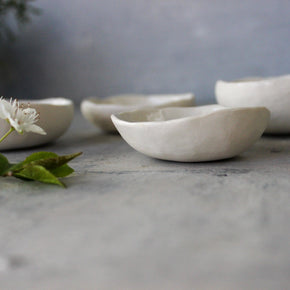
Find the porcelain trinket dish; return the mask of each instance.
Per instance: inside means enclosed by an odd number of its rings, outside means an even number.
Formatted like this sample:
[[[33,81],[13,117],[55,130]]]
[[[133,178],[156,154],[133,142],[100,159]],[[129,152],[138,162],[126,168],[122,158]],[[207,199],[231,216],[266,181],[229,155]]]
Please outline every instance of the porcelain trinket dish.
[[[208,105],[206,106],[183,108],[177,107],[161,109],[150,109],[127,112],[122,113],[112,116],[112,120],[124,140],[136,150],[149,156],[166,160],[185,162],[196,162],[218,160],[233,157],[243,152],[255,142],[263,133],[268,123],[270,115],[269,111],[265,107],[247,108],[229,108],[218,105]]]
[[[19,103],[24,105],[25,108],[28,104],[31,108],[35,108],[39,115],[39,119],[36,124],[45,130],[47,134],[45,135],[41,135],[33,133],[28,133],[26,132],[21,135],[16,132],[11,133],[4,141],[0,143],[0,150],[5,150],[25,148],[44,144],[55,140],[63,134],[67,130],[70,125],[73,118],[74,112],[74,106],[72,101],[68,99],[62,98],[45,98],[47,99],[35,100],[19,100]],[[8,123],[4,120],[0,118],[0,136],[3,136],[9,129]]]
[[[250,78],[229,82],[221,81],[217,81],[215,89],[216,97],[217,101],[220,105],[232,107],[249,107],[264,106],[270,110],[271,116],[269,124],[265,132],[273,134],[290,134],[290,75],[283,75],[285,76],[266,78]]]
[[[111,120],[111,115],[126,111],[128,111],[145,108],[146,107],[153,107],[157,108],[177,106],[183,107],[186,106],[193,106],[195,103],[193,94],[189,93],[187,94],[165,95],[147,95],[149,96],[141,95],[122,95],[114,96],[102,99],[94,97],[83,100],[81,104],[81,111],[84,117],[89,121],[104,131],[111,132],[116,132],[116,129],[114,125]]]

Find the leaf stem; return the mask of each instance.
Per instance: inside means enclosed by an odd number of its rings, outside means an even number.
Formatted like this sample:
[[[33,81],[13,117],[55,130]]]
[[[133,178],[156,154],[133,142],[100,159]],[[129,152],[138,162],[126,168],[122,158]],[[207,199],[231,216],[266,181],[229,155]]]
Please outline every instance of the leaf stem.
[[[10,134],[15,130],[14,127],[11,126],[8,132],[5,132],[7,133],[3,135],[0,139],[0,143]]]

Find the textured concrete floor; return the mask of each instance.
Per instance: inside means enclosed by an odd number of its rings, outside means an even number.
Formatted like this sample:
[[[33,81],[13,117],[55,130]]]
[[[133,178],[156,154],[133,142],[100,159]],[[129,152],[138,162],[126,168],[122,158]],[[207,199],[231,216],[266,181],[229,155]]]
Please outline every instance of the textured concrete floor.
[[[49,150],[62,154],[83,151],[83,156],[70,163],[76,170],[74,176],[65,179],[68,189],[37,183],[15,180],[11,178],[1,179],[0,188],[0,289],[215,289],[290,289],[290,236],[289,231],[290,209],[290,137],[264,137],[248,151],[236,158],[227,161],[192,164],[166,162],[149,158],[133,150],[117,135],[102,135],[78,115],[68,133],[56,143],[39,148],[5,153],[11,161],[18,161],[33,151]]]

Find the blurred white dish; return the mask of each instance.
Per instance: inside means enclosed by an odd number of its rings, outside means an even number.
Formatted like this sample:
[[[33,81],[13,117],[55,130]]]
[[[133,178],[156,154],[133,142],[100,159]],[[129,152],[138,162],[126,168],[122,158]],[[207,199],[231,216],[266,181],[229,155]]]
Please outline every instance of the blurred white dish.
[[[47,99],[35,100],[19,100],[19,103],[25,106],[29,105],[31,108],[35,108],[39,114],[40,119],[36,124],[45,130],[47,134],[45,135],[41,135],[33,133],[29,133],[25,132],[22,136],[16,132],[11,133],[4,141],[0,143],[0,150],[4,150],[17,149],[40,145],[50,142],[56,139],[62,135],[68,128],[73,118],[74,112],[74,106],[72,101],[68,99],[62,98],[45,98]],[[8,123],[4,120],[0,118],[0,136],[2,136],[8,131],[9,127]]]
[[[190,162],[194,162],[209,161],[228,158],[238,155],[252,145],[261,136],[265,129],[269,120],[270,114],[268,110],[263,107],[249,108],[228,108],[218,105],[198,106],[200,107],[183,108],[147,109],[121,113],[112,116],[112,120],[121,135],[129,145],[138,151],[152,157],[173,161]]]
[[[217,81],[215,91],[217,101],[220,105],[232,107],[249,107],[264,106],[270,110],[271,116],[269,124],[265,132],[267,133],[282,134],[290,133],[290,75],[285,75],[285,76],[266,78],[248,78],[229,82],[221,81]]]
[[[83,100],[81,104],[81,111],[84,117],[89,121],[104,131],[113,132],[117,131],[115,127],[111,120],[111,115],[126,111],[130,111],[147,107],[153,107],[157,108],[177,106],[183,107],[186,106],[194,106],[195,102],[194,95],[190,93],[186,94],[166,95],[129,95],[119,95],[101,99],[94,97]]]

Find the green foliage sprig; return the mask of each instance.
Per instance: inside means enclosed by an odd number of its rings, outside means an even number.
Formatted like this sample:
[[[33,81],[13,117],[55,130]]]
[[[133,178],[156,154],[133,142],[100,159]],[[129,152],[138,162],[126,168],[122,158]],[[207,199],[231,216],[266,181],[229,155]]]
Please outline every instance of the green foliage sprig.
[[[15,29],[12,28],[15,26],[18,28],[22,25],[28,23],[30,20],[32,15],[36,15],[40,14],[40,9],[39,9],[30,4],[36,0],[0,0],[0,40],[4,41],[8,39],[13,39],[15,34]]]
[[[10,163],[4,155],[0,154],[0,176],[6,177],[11,176],[25,180],[31,180],[58,185],[65,188],[65,184],[61,181],[59,179],[67,176],[74,172],[74,169],[67,165],[68,162],[82,154],[81,152],[75,153],[73,154],[60,156],[55,153],[51,152],[37,152],[28,156],[24,161],[14,164]]]

